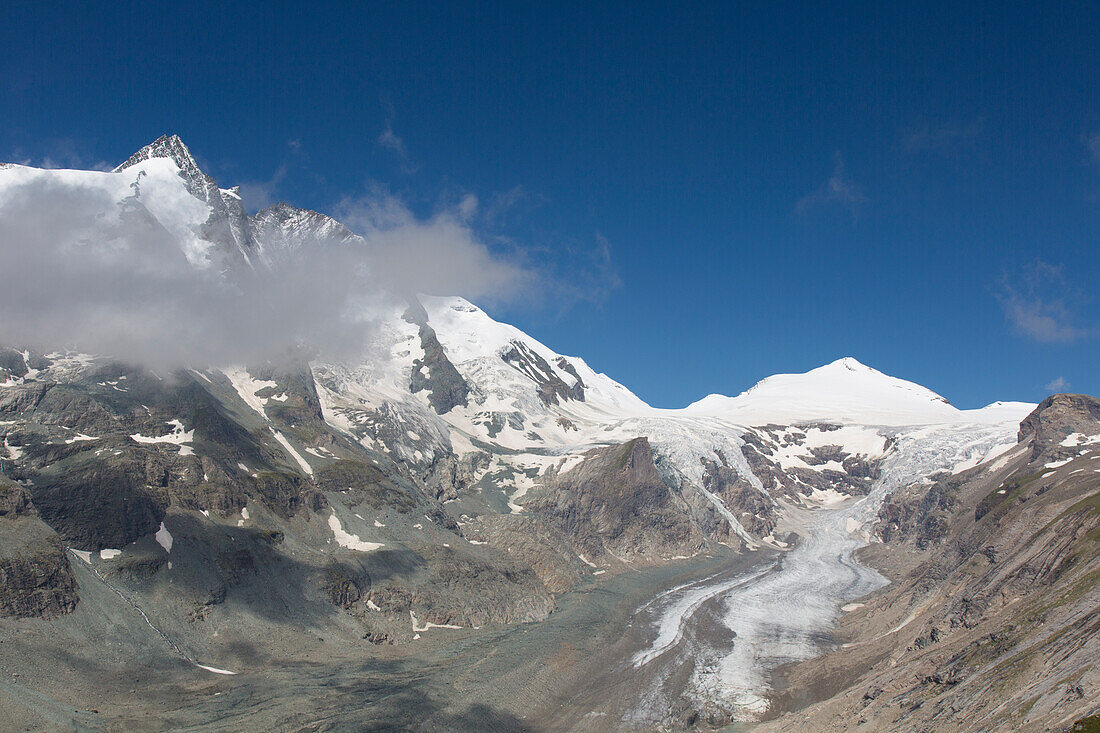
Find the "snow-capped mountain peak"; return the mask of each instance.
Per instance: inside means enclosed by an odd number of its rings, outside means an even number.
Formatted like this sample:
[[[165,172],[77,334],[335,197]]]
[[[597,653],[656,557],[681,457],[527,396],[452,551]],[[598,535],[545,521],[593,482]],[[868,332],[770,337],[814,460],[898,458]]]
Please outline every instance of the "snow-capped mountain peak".
[[[152,421],[143,390],[177,389],[158,377],[104,372],[91,356],[74,361],[61,354],[39,360],[26,349],[0,351],[0,388],[18,396],[49,382],[76,382],[106,404],[128,394],[139,420],[117,436],[132,452],[161,443],[196,485],[237,482],[254,497],[266,496],[268,468],[299,473],[294,481],[332,504],[316,503],[334,517],[351,492],[369,492],[372,509],[392,507],[391,521],[359,525],[358,531],[383,530],[401,514],[417,515],[404,538],[420,548],[430,523],[469,538],[542,527],[583,564],[662,560],[701,551],[703,537],[734,547],[788,549],[785,526],[812,511],[946,471],[967,470],[1014,443],[1017,427],[1031,406],[1000,404],[963,412],[929,389],[878,371],[849,356],[800,374],[772,375],[736,397],[712,395],[681,410],[656,409],[578,357],[566,356],[460,297],[405,296],[379,287],[358,303],[371,328],[337,333],[361,338],[353,346],[266,364],[209,364],[186,375],[186,398],[164,393],[165,411]],[[114,246],[113,220],[139,215],[142,223],[156,224],[156,241],[138,233],[125,241],[138,256],[155,243],[172,255],[176,244],[205,279],[224,277],[265,287],[300,263],[283,258],[306,246],[312,254],[362,240],[330,216],[280,203],[247,217],[237,190],[219,188],[176,136],[159,138],[113,172],[48,171],[16,166],[0,170],[0,203],[64,183],[91,194],[98,228],[73,239]],[[50,427],[49,448],[7,441],[8,429],[0,430],[4,459],[23,462],[60,451],[58,447],[107,440],[115,414],[104,408],[93,432],[72,434]],[[350,535],[355,513],[344,512],[331,529],[354,549],[365,534]],[[304,331],[310,338],[332,325],[311,318]],[[180,404],[198,400],[203,411],[180,417]],[[62,207],[38,204],[56,216],[73,216]],[[239,427],[203,422],[213,413]],[[69,431],[84,426],[75,413]],[[292,316],[304,306],[294,297]],[[164,423],[179,426],[165,436]],[[78,414],[82,404],[66,398]]]
[[[153,142],[141,148],[123,163],[116,167],[113,172],[120,172],[152,158],[169,158],[175,162],[185,177],[197,177],[206,175],[199,166],[189,149],[178,135],[163,135]]]
[[[785,424],[820,420],[880,425],[934,424],[960,421],[965,417],[943,397],[928,389],[912,382],[887,375],[849,356],[800,374],[778,374],[765,378],[748,390],[733,398],[720,395],[710,395],[684,409],[687,414],[714,416],[748,424]]]
[[[842,367],[850,371],[856,371],[877,372],[877,370],[863,364],[853,357],[848,356],[838,359],[825,366],[828,367]]]
[[[210,207],[210,213],[202,232],[204,238],[218,246],[222,254],[232,260],[239,259],[252,269],[257,265],[257,248],[251,233],[249,220],[244,210],[242,200],[237,189],[220,189],[215,180],[201,169],[191,152],[178,135],[163,135],[152,143],[143,147],[115,169],[115,173],[126,171],[152,159],[165,158],[172,160],[179,168],[179,175],[183,180],[189,193]]]
[[[491,383],[495,388],[510,384],[510,389],[528,391],[534,383],[541,390],[547,401],[556,403],[552,390],[556,386],[572,391],[575,395],[562,401],[588,402],[596,406],[631,412],[648,411],[650,407],[626,388],[605,375],[594,371],[583,359],[559,354],[514,326],[496,321],[481,309],[461,297],[440,297],[420,296],[429,319],[449,357],[466,377],[474,382]]]
[[[154,159],[169,159],[179,167],[179,174],[190,194],[211,208],[202,236],[216,245],[232,259],[240,258],[250,267],[276,265],[307,243],[344,243],[360,239],[341,223],[319,212],[303,209],[281,202],[248,216],[238,187],[220,188],[214,179],[202,170],[190,150],[178,135],[165,135],[143,147],[115,169],[116,173],[126,171]]]

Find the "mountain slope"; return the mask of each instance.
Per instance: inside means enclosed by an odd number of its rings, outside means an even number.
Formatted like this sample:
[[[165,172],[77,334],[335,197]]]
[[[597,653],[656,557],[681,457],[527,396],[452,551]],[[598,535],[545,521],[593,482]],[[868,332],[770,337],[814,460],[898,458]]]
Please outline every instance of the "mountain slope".
[[[257,248],[251,236],[249,223],[239,191],[235,189],[224,190],[219,188],[214,180],[202,171],[190,151],[177,135],[163,136],[140,150],[113,170],[115,174],[147,168],[150,161],[170,160],[178,166],[179,176],[185,183],[187,191],[209,208],[209,215],[200,233],[201,238],[218,244],[224,254],[231,255],[232,261],[239,258],[250,267],[254,266]]]
[[[777,709],[796,709],[767,728],[779,730],[847,730],[856,719],[870,729],[1001,730],[1060,730],[1098,710],[1094,692],[1100,682],[1100,635],[1100,478],[1100,401],[1081,395],[1054,395],[1043,402],[1021,425],[1019,445],[998,458],[920,490],[916,486],[891,496],[880,512],[882,544],[868,547],[864,557],[894,582],[865,601],[846,617],[837,634],[845,643],[837,650],[787,671],[787,691],[777,695]]]
[[[929,546],[939,540],[946,509],[926,506],[943,482],[987,470],[1011,446],[1033,405],[1000,402],[980,410],[958,410],[933,392],[845,358],[800,375],[775,375],[733,398],[712,395],[682,410],[654,409],[612,378],[492,317],[463,298],[373,292],[362,314],[371,324],[359,349],[338,357],[294,346],[280,359],[249,364],[195,363],[166,374],[99,355],[0,347],[0,477],[28,498],[18,519],[64,550],[9,584],[8,596],[38,598],[0,606],[8,615],[52,616],[67,642],[35,641],[66,670],[67,643],[84,659],[94,659],[105,618],[139,620],[119,657],[98,662],[104,675],[123,680],[131,655],[146,654],[155,669],[258,674],[276,664],[310,663],[327,655],[354,660],[405,659],[444,643],[482,644],[513,624],[546,620],[578,593],[672,575],[674,567],[711,568],[716,560],[794,569],[751,597],[760,605],[768,587],[796,589],[816,613],[796,619],[785,604],[760,607],[751,629],[781,623],[801,656],[812,654],[852,592],[849,554],[879,533]],[[126,216],[138,217],[155,235],[138,243],[176,248],[174,258],[212,278],[266,285],[316,251],[367,252],[371,243],[324,214],[279,204],[247,217],[235,189],[220,189],[176,136],[166,136],[145,147],[113,172],[44,171],[18,166],[0,168],[0,216],[9,202],[73,185],[93,194],[91,243],[107,247]],[[716,667],[735,665],[743,651],[760,650],[750,677],[723,676],[668,704],[715,712],[715,722],[759,715],[769,690],[768,669],[792,657],[772,653],[734,618],[723,633],[741,634],[739,646],[714,651]],[[0,625],[15,643],[0,645],[0,655],[23,670],[34,649],[11,618]],[[1062,422],[1028,418],[1028,435],[1064,432]],[[15,522],[0,518],[0,539],[17,536]],[[45,678],[46,695],[68,695]]]
[[[996,403],[980,410],[957,410],[943,397],[917,384],[888,376],[848,356],[803,374],[782,374],[768,377],[734,398],[713,394],[685,408],[687,414],[718,416],[745,424],[757,425],[770,423],[783,424],[818,421],[894,426],[967,422],[996,422],[1015,417],[1028,406],[1023,403]]]

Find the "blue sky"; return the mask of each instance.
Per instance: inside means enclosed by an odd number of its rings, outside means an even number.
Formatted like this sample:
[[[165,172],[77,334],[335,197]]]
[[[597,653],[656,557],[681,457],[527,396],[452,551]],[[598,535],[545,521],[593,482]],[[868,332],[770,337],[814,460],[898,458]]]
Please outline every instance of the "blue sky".
[[[298,4],[14,3],[0,32],[0,159],[76,167],[116,163],[164,132],[178,132],[221,185],[243,184],[253,205],[280,199],[333,214],[360,196],[384,189],[425,219],[474,195],[479,205],[469,224],[494,251],[539,273],[541,285],[526,297],[488,304],[488,310],[564,353],[581,355],[658,406],[680,406],[711,392],[737,393],[768,373],[805,370],[845,355],[932,388],[963,408],[1001,399],[1037,400],[1053,389],[1099,393],[1100,309],[1095,297],[1100,265],[1100,8],[1092,4],[957,4],[849,3],[690,4],[492,3],[359,3],[354,10]]]

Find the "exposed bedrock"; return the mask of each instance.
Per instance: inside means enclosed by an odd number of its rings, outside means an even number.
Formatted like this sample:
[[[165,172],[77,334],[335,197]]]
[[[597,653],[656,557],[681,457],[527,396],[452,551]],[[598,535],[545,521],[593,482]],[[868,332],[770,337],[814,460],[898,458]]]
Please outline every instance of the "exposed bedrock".
[[[28,493],[20,486],[10,483],[0,476],[0,616],[40,617],[51,618],[73,611],[78,601],[77,588],[65,553],[58,537],[37,515]]]
[[[681,501],[662,480],[656,468],[650,443],[644,436],[623,444],[595,449],[587,453],[584,460],[565,474],[552,478],[547,487],[534,493],[524,504],[524,508],[541,517],[573,539],[587,553],[596,556],[606,553],[624,560],[690,555],[700,550],[705,542],[703,535],[689,519]]]

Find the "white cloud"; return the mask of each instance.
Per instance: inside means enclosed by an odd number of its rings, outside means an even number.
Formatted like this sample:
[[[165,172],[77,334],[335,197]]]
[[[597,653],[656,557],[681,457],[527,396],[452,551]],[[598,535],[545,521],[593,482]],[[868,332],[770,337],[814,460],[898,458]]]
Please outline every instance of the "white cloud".
[[[1060,265],[1053,265],[1037,259],[1028,269],[1018,272],[1014,277],[1004,276],[997,296],[1008,321],[1018,333],[1033,340],[1046,343],[1069,342],[1091,335],[1096,330],[1081,327],[1076,324],[1077,317],[1070,305],[1075,294],[1069,285]]]
[[[378,144],[382,147],[393,152],[403,159],[408,157],[404,142],[394,131],[392,125],[388,124],[377,139]]]
[[[911,155],[923,152],[946,151],[957,147],[979,136],[982,130],[983,124],[981,120],[976,120],[965,124],[953,123],[946,123],[938,125],[931,125],[908,130],[901,136],[901,147],[904,152]]]
[[[414,163],[403,138],[395,132],[394,126],[396,111],[391,102],[384,100],[383,105],[386,112],[386,121],[383,129],[376,139],[378,145],[392,154],[397,160],[402,171],[409,176],[416,173],[420,166]]]
[[[1044,389],[1051,393],[1062,392],[1071,386],[1069,382],[1062,376],[1060,376],[1047,383],[1044,387]]]
[[[468,193],[462,197],[457,207],[457,213],[463,221],[468,221],[477,213],[479,202],[476,195]]]
[[[276,358],[299,345],[335,358],[359,356],[374,323],[371,316],[380,300],[418,292],[501,298],[516,294],[533,277],[529,271],[489,250],[466,221],[476,209],[476,199],[466,197],[452,208],[421,219],[397,198],[380,194],[344,202],[347,224],[365,236],[364,243],[338,246],[307,242],[271,271],[223,273],[222,266],[197,267],[184,256],[180,240],[144,204],[151,192],[146,183],[120,205],[114,190],[46,175],[33,181],[4,189],[0,212],[0,341],[41,351],[74,348],[167,369],[178,366],[237,363]]]
[[[799,199],[795,208],[798,215],[804,215],[815,209],[835,205],[839,205],[847,209],[854,217],[858,216],[859,209],[867,200],[860,187],[846,175],[844,161],[842,155],[838,151],[834,156],[834,165],[833,172],[827,180],[813,191]]]
[[[535,281],[536,277],[514,258],[510,259],[503,253],[491,251],[469,224],[478,207],[477,197],[467,193],[454,205],[443,209],[426,218],[417,218],[405,202],[377,186],[360,197],[346,199],[337,206],[337,217],[365,240],[373,277],[397,293],[416,292],[440,295],[460,295],[470,298],[508,299]]]
[[[1096,132],[1086,137],[1085,144],[1093,158],[1096,162],[1100,163],[1100,132]]]
[[[271,177],[265,181],[257,181],[240,184],[239,189],[246,211],[253,212],[269,207],[277,201],[276,190],[279,185],[286,177],[288,170],[288,164],[284,163],[279,166]]]

